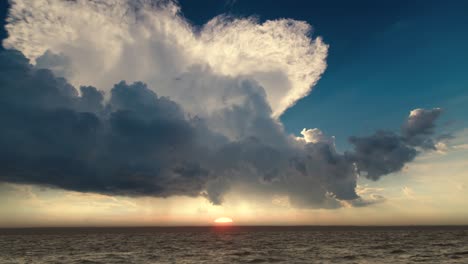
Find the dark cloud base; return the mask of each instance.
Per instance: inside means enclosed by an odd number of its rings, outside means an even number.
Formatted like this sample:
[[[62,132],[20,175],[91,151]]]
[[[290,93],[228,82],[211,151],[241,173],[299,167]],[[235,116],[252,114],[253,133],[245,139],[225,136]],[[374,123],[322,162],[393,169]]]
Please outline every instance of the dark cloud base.
[[[2,125],[0,132],[0,181],[43,185],[78,191],[121,195],[166,197],[174,195],[198,196],[203,195],[216,204],[222,203],[222,198],[232,185],[247,184],[260,193],[288,195],[295,206],[336,208],[341,200],[355,201],[360,206],[371,204],[357,195],[355,189],[358,174],[377,181],[383,175],[399,171],[421,151],[434,149],[433,133],[434,123],[442,110],[415,110],[403,126],[400,134],[387,131],[379,131],[369,137],[351,137],[350,142],[354,147],[352,151],[337,153],[331,141],[320,141],[312,143],[299,142],[285,133],[281,125],[273,119],[262,88],[252,81],[246,80],[241,83],[243,98],[237,106],[227,106],[212,118],[190,117],[174,100],[156,95],[142,83],[128,84],[122,81],[114,86],[108,100],[95,87],[80,87],[80,93],[63,78],[56,78],[51,71],[31,66],[23,55],[15,51],[0,51],[0,118]],[[235,125],[235,140],[211,129],[220,124],[224,127]]]

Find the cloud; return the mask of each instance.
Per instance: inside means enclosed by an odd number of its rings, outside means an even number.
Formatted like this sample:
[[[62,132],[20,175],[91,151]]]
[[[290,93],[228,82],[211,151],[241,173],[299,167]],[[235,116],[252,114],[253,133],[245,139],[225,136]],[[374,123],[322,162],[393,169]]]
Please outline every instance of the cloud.
[[[417,156],[417,151],[413,147],[406,145],[402,138],[398,135],[392,132],[382,131],[378,131],[373,135],[365,137],[352,137],[348,140],[355,146],[355,151],[346,153],[348,158],[352,161],[356,163],[357,167],[361,174],[367,178],[375,180],[379,179],[383,175],[384,175],[401,170],[406,163],[411,161]]]
[[[402,133],[405,138],[406,142],[410,145],[415,146],[419,146],[423,148],[436,149],[434,142],[429,136],[433,134],[435,126],[434,121],[439,117],[443,109],[437,108],[429,110],[421,109],[416,109],[411,112],[409,117],[406,123],[402,127]]]
[[[300,132],[302,136],[303,137],[297,137],[297,140],[303,141],[307,143],[311,143],[326,142],[333,144],[334,144],[334,137],[327,137],[321,130],[317,128],[311,129],[305,129],[305,128]]]
[[[435,150],[435,142],[432,137],[434,133],[435,122],[442,111],[439,107],[430,110],[420,109],[412,110],[408,118],[403,125],[401,135],[395,133],[390,131],[377,131],[374,135],[363,137],[350,137],[349,141],[354,147],[354,151],[345,153],[348,158],[355,163],[359,172],[368,179],[376,180],[384,175],[399,171],[403,168],[405,164],[413,160],[418,153],[418,149],[431,149]]]
[[[191,86],[179,85],[181,77],[195,65],[207,67],[217,75],[233,77],[245,76],[256,81],[264,88],[273,116],[277,117],[301,98],[307,95],[325,70],[328,47],[320,37],[312,38],[310,25],[305,22],[288,19],[270,20],[262,23],[253,17],[239,18],[222,15],[214,18],[202,27],[193,26],[180,15],[178,5],[172,1],[138,0],[98,0],[92,1],[38,0],[34,1],[16,0],[11,2],[6,28],[9,36],[3,43],[5,47],[17,49],[39,66],[45,66],[60,76],[65,77],[75,86],[90,85],[106,91],[115,83],[123,79],[130,82],[143,81],[156,92],[170,97],[176,102],[186,107],[186,111],[199,115],[206,113],[198,108],[209,100],[212,104],[205,111],[213,111],[222,101],[210,83],[196,79]],[[203,101],[186,97],[190,95],[204,93]]]
[[[440,110],[421,110],[404,124],[401,133],[379,131],[368,137],[351,137],[352,150],[340,154],[335,147],[334,139],[318,129],[303,129],[301,137],[288,135],[277,117],[297,100],[306,95],[325,69],[327,45],[309,36],[310,26],[304,22],[284,19],[260,23],[252,18],[239,19],[219,15],[198,30],[179,15],[179,7],[170,1],[36,1],[27,4],[21,0],[12,1],[7,27],[10,37],[3,43],[6,47],[19,49],[0,52],[0,117],[3,123],[0,133],[0,181],[51,186],[75,191],[117,195],[166,197],[177,195],[205,197],[215,204],[221,204],[226,193],[232,190],[268,197],[281,197],[294,207],[338,208],[346,202],[357,207],[383,201],[382,197],[364,198],[355,192],[359,175],[375,180],[383,176],[400,170],[421,151],[430,150],[434,125],[438,115],[430,113]]]
[[[415,194],[413,189],[407,186],[404,186],[402,189],[403,194],[407,197],[411,199],[414,199],[415,198]]]
[[[271,116],[272,111],[268,104],[265,91],[255,80],[219,76],[205,69],[204,78],[216,80],[220,94],[232,103],[205,117],[193,116],[185,112],[182,106],[167,97],[159,96],[141,82],[130,84],[122,81],[114,85],[107,100],[102,92],[91,86],[82,86],[79,92],[63,78],[57,78],[50,70],[33,67],[18,51],[2,51],[0,55],[0,115],[4,123],[0,136],[0,181],[54,186],[75,191],[122,195],[167,197],[173,195],[204,196],[217,205],[222,203],[224,194],[232,188],[254,192],[260,195],[287,197],[293,206],[335,208],[341,206],[340,201],[355,201],[356,206],[365,203],[356,192],[356,183],[359,173],[376,180],[383,175],[398,171],[418,154],[413,146],[406,144],[406,138],[393,133],[380,131],[368,137],[349,139],[356,148],[343,154],[337,152],[333,140],[317,129],[303,130],[303,139],[287,135],[279,122]],[[194,68],[192,74],[198,74],[199,69]]]
[[[387,200],[386,199],[384,196],[376,194],[372,194],[368,196],[370,197],[365,198],[365,199],[361,197],[358,198],[350,201],[344,201],[344,206],[355,207],[364,207],[373,205],[383,203]]]
[[[45,184],[78,191],[110,193],[132,195],[149,195],[166,196],[180,194],[195,196],[203,189],[203,177],[209,177],[197,164],[192,163],[188,149],[196,149],[195,134],[197,130],[185,117],[178,105],[164,97],[159,97],[140,83],[129,85],[123,82],[114,86],[109,103],[104,104],[102,95],[93,87],[82,87],[80,97],[76,90],[62,79],[54,77],[50,71],[32,69],[19,54],[11,52],[1,53],[1,64],[3,68],[0,76],[1,94],[1,114],[3,122],[0,140],[1,172],[3,180],[10,182]]]
[[[225,3],[225,7],[231,8],[236,4],[237,0],[226,0]]]

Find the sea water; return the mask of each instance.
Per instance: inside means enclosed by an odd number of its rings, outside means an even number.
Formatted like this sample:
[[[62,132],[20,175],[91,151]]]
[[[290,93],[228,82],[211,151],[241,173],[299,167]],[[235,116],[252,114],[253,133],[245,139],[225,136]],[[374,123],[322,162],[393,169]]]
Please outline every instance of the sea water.
[[[468,227],[248,227],[220,226],[218,227],[166,227],[130,228],[51,228],[29,229],[0,229],[0,263],[422,263],[468,263]]]

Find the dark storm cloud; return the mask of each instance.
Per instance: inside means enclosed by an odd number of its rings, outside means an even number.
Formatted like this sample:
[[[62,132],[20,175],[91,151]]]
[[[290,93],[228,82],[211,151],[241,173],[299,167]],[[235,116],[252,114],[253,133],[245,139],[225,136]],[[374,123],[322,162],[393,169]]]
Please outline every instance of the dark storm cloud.
[[[379,179],[381,176],[401,170],[407,162],[411,161],[416,157],[417,151],[413,147],[406,145],[402,137],[392,132],[378,131],[374,135],[366,137],[352,137],[349,139],[350,143],[354,145],[354,151],[347,154],[351,161],[356,162],[357,167],[361,174],[367,178],[375,180]]]
[[[405,138],[406,142],[410,145],[430,149],[435,149],[434,142],[431,136],[433,134],[435,126],[435,121],[443,111],[439,108],[429,110],[423,109],[417,109],[412,111],[409,118],[402,127],[402,133]]]
[[[227,106],[204,118],[189,116],[175,101],[157,95],[141,82],[130,84],[120,82],[114,86],[108,98],[94,87],[80,87],[80,93],[64,79],[55,77],[50,71],[33,67],[19,52],[5,51],[0,53],[0,118],[2,125],[0,132],[0,181],[46,185],[77,191],[125,195],[166,197],[172,195],[205,196],[216,205],[222,203],[224,194],[234,186],[261,195],[287,195],[294,206],[332,208],[341,207],[340,201],[349,201],[356,206],[364,206],[376,202],[364,200],[356,194],[356,183],[359,173],[375,180],[384,175],[398,171],[418,154],[416,147],[425,148],[433,132],[434,122],[438,115],[429,110],[421,110],[403,126],[402,135],[380,131],[368,137],[352,137],[353,151],[342,154],[336,151],[333,141],[322,135],[313,142],[298,140],[286,134],[281,124],[270,117],[272,112],[267,102],[264,90],[254,81],[223,78],[194,70],[183,78],[217,78],[222,98],[235,99],[235,104]],[[55,62],[53,54],[48,54],[48,64]],[[426,138],[420,143],[413,139],[422,137]]]
[[[434,139],[432,137],[434,133],[435,123],[442,111],[439,107],[431,110],[419,109],[411,111],[409,118],[403,125],[401,131],[401,135],[387,131],[378,131],[373,135],[366,137],[350,137],[349,142],[354,145],[354,151],[350,153],[346,153],[349,159],[355,162],[359,171],[366,177],[373,180],[377,180],[384,175],[401,170],[405,164],[413,160],[418,153],[417,148],[426,149],[435,149]]]
[[[131,85],[121,82],[113,88],[109,103],[104,104],[102,94],[93,87],[81,87],[81,95],[63,79],[55,78],[49,70],[37,70],[32,68],[20,53],[2,52],[0,56],[0,114],[2,126],[0,134],[0,176],[2,180],[12,182],[42,184],[80,191],[87,191],[135,195],[146,195],[167,196],[176,194],[197,195],[202,189],[208,173],[199,166],[190,152],[197,148],[195,141],[196,127],[184,118],[184,114],[178,105],[166,98],[157,96],[142,83],[135,83]]]

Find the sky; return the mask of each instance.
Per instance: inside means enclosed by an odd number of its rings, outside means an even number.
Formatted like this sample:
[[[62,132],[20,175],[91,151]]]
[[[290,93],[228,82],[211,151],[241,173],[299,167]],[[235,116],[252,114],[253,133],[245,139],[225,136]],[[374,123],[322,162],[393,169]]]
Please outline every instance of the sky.
[[[461,1],[307,1],[303,0],[275,1],[217,0],[185,1],[118,0],[36,1],[14,0],[0,3],[2,49],[0,53],[0,115],[3,122],[0,139],[0,227],[69,226],[211,225],[216,218],[229,217],[239,225],[421,225],[468,224],[467,198],[468,174],[468,78],[468,36],[466,32],[468,3]]]

